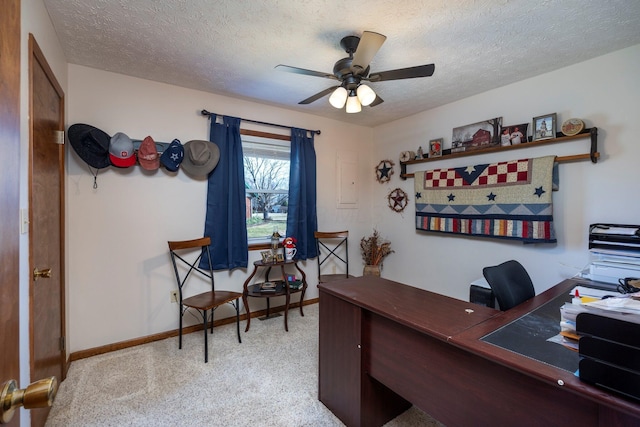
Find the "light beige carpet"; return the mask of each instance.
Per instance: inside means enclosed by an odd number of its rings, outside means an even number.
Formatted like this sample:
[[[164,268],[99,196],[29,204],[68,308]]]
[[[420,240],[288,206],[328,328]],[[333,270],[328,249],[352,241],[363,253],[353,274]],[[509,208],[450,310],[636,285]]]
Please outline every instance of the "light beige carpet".
[[[262,321],[252,318],[250,331],[242,334],[242,344],[238,343],[234,324],[217,327],[209,338],[209,363],[204,363],[202,332],[183,336],[183,349],[179,350],[177,337],[72,362],[66,381],[61,384],[46,425],[50,427],[127,426],[244,426],[259,427],[344,426],[318,399],[317,375],[318,369],[318,304],[304,307],[305,316],[301,317],[297,308],[289,311],[289,332],[284,331],[283,316]],[[391,427],[442,426],[424,413],[414,407],[385,425]]]

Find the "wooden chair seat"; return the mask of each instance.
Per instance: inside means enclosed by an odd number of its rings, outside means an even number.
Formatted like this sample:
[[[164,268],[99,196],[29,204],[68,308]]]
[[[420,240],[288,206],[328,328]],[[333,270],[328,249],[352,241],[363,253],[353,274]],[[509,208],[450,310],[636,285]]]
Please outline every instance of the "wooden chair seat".
[[[207,292],[195,295],[184,299],[183,301],[183,305],[202,310],[210,310],[223,304],[231,302],[237,299],[239,294],[242,297],[241,293],[229,291],[215,291],[215,293]]]

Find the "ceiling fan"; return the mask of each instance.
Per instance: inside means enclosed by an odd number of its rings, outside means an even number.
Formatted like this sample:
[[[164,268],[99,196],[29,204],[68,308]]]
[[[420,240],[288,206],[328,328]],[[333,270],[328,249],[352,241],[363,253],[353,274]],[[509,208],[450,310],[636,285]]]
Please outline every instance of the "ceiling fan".
[[[346,103],[346,113],[352,113],[361,112],[361,106],[375,106],[385,102],[370,87],[362,83],[363,81],[376,82],[433,76],[435,64],[429,64],[380,72],[369,73],[370,69],[369,64],[387,38],[383,34],[368,31],[364,31],[362,37],[352,36],[346,36],[339,43],[349,56],[338,60],[333,67],[333,74],[279,64],[276,68],[288,72],[337,80],[340,84],[326,89],[298,103],[301,104],[309,104],[331,93],[329,101],[334,107],[341,109]]]

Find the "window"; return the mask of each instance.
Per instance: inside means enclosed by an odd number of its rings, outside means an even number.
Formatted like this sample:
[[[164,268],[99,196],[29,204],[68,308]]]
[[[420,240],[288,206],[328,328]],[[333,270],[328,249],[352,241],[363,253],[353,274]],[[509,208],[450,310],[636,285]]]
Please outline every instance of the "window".
[[[290,161],[290,143],[287,136],[280,139],[242,134],[246,196],[246,215],[247,233],[249,242],[268,239],[276,229],[281,236],[286,236],[286,227],[288,208],[288,200]]]

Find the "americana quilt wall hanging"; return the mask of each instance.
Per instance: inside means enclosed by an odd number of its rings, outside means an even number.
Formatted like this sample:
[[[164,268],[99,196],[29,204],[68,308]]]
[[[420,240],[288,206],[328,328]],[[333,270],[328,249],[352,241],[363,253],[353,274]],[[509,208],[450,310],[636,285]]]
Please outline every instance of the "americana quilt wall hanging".
[[[415,187],[416,229],[427,231],[518,240],[528,243],[556,243],[552,212],[552,198],[553,176],[555,155],[537,158],[525,159],[455,168],[421,171],[414,173]]]

